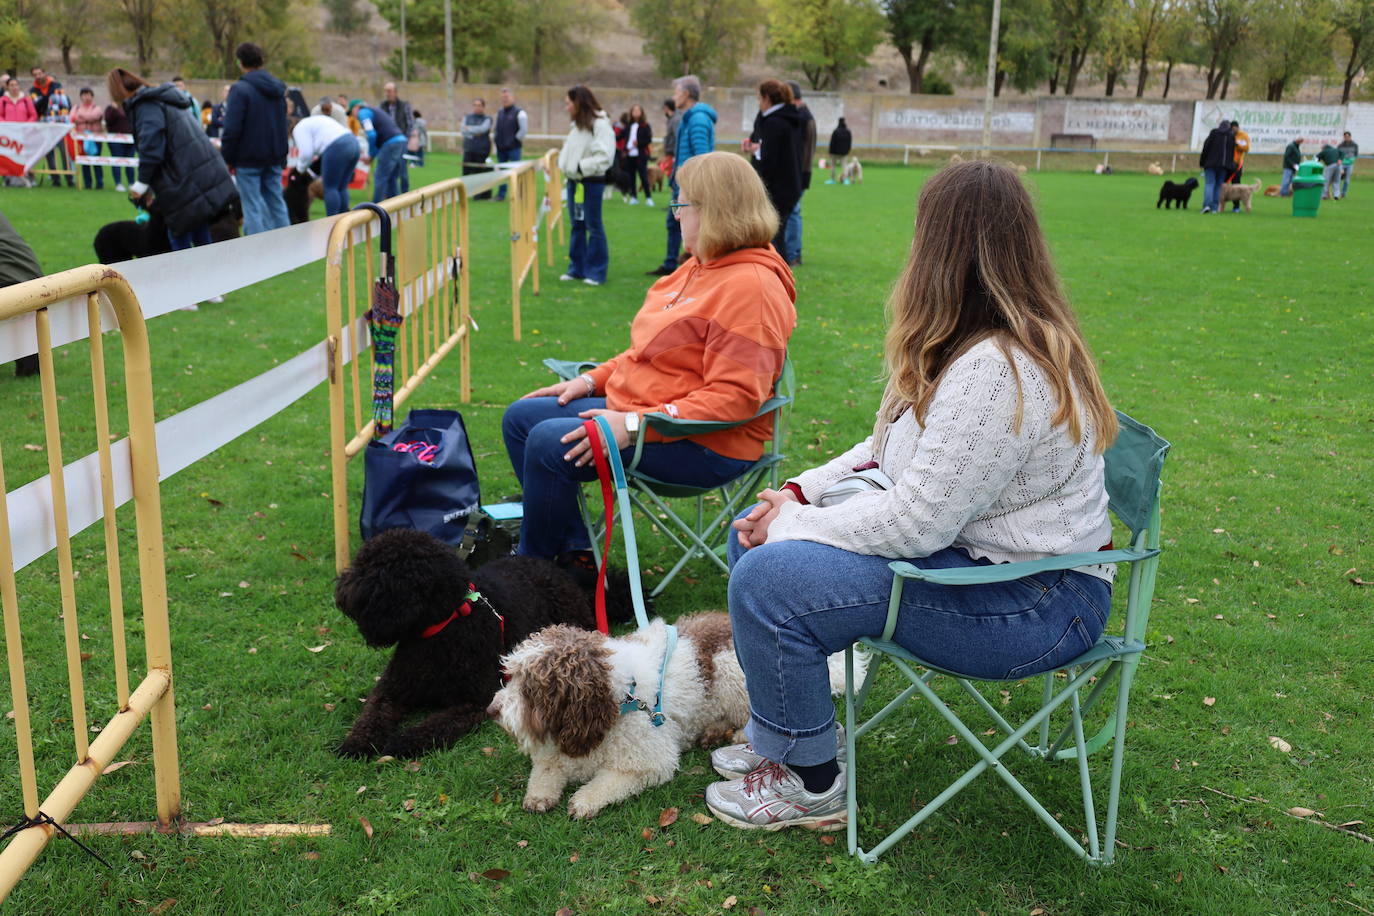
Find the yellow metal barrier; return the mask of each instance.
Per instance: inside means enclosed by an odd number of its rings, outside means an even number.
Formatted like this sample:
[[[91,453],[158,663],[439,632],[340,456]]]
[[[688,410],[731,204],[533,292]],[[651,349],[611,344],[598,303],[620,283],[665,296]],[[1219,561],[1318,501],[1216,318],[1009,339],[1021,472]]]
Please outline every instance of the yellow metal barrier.
[[[532,293],[539,295],[538,235],[539,207],[536,172],[532,161],[510,171],[509,182],[511,191],[509,212],[511,240],[512,306],[513,338],[518,342],[521,338],[520,290],[526,277],[532,277]]]
[[[565,193],[564,184],[558,162],[560,150],[556,148],[547,152],[540,160],[545,180],[545,230],[547,261],[548,266],[554,267],[554,231],[557,230],[557,239],[560,249],[565,243],[565,226],[563,222]]]
[[[75,764],[40,804],[38,794],[7,492],[0,460],[0,587],[25,823],[0,856],[0,900],[4,899],[135,730],[145,715],[151,718],[158,827],[170,830],[181,812],[159,488],[148,338],[142,312],[130,287],[117,272],[94,264],[0,290],[0,320],[33,312],[36,327],[48,461],[74,737]],[[117,711],[90,743],[66,496],[59,404],[47,305],[85,295],[90,333],[91,376],[100,471]],[[101,296],[113,307],[122,340],[129,432],[129,469],[136,519],[139,572],[147,673],[131,693],[124,635],[119,542],[116,524],[116,476],[112,453],[100,313]]]
[[[470,401],[470,291],[466,255],[468,248],[468,190],[457,177],[394,197],[379,204],[391,215],[400,308],[405,317],[396,341],[394,409],[399,413],[402,404],[456,345],[460,352],[460,399]],[[373,228],[380,218],[366,210],[346,214],[334,227],[328,243],[325,268],[333,501],[337,569],[342,570],[349,563],[352,520],[349,511],[347,464],[373,438],[371,376],[358,357],[370,347],[364,315],[379,268],[372,251]],[[514,186],[513,212],[519,197],[519,185]]]

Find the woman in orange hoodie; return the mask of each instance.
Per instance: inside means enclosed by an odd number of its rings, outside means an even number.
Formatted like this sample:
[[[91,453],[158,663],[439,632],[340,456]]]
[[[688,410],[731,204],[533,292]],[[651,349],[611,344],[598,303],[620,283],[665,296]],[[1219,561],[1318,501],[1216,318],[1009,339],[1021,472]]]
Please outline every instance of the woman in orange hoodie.
[[[607,416],[624,459],[629,462],[643,413],[660,412],[682,419],[741,421],[753,417],[774,388],[796,320],[794,282],[789,268],[770,245],[778,219],[759,178],[742,157],[720,151],[693,158],[678,174],[679,198],[670,205],[681,224],[685,246],[694,255],[670,275],[655,282],[631,325],[631,347],[578,378],[532,391],[510,405],[503,418],[503,433],[511,463],[522,485],[524,512],[519,553],[556,559],[562,564],[592,567],[590,546],[577,509],[576,492],[581,482],[597,479],[582,421],[599,414]],[[732,479],[759,457],[771,432],[771,418],[762,419],[723,431],[668,442],[647,428],[639,469],[663,481],[709,487]]]

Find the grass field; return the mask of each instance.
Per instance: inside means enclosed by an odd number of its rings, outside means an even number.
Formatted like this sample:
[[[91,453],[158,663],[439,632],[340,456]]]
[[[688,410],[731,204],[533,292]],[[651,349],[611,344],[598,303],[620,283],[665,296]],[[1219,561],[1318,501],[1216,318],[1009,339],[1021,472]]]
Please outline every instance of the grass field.
[[[293,841],[143,837],[91,841],[115,866],[108,872],[65,840],[54,841],[11,898],[11,912],[334,913],[821,913],[1367,913],[1374,910],[1374,845],[1313,822],[1374,834],[1370,661],[1374,661],[1374,559],[1368,519],[1374,506],[1374,240],[1374,185],[1358,180],[1348,201],[1324,203],[1317,221],[1291,219],[1288,201],[1258,198],[1252,215],[1211,216],[1154,209],[1157,178],[1044,172],[1030,176],[1056,257],[1115,404],[1175,443],[1165,474],[1164,559],[1130,723],[1118,863],[1105,871],[1082,866],[990,776],[979,780],[875,867],[863,867],[810,831],[758,836],[690,819],[711,776],[703,751],[687,752],[679,778],[584,823],[520,810],[528,763],[493,724],[412,766],[338,760],[332,752],[383,664],[333,607],[326,402],[323,390],[163,484],[183,788],[188,818],[334,824],[331,838]],[[908,250],[915,195],[928,171],[873,167],[860,187],[815,186],[806,197],[805,265],[797,270],[799,325],[791,343],[801,385],[787,470],[795,473],[865,435],[879,392],[882,301]],[[605,288],[559,283],[545,267],[543,294],[525,297],[523,344],[511,342],[506,214],[499,203],[473,203],[474,402],[464,409],[488,500],[516,491],[498,433],[506,401],[546,381],[542,357],[602,357],[621,347],[663,247],[663,210],[606,202],[612,273]],[[178,412],[311,346],[323,336],[322,263],[191,311],[151,321],[158,415]],[[55,567],[50,557],[25,571],[19,583],[44,792],[72,762]],[[873,740],[867,755],[887,766],[859,791],[882,810],[866,816],[860,835],[897,823],[965,767],[972,756],[928,713]],[[89,262],[94,229],[131,211],[118,194],[44,189],[2,192],[0,207],[53,271]],[[88,683],[106,690],[90,707],[95,723],[114,712],[101,540],[89,532],[77,540]],[[144,728],[77,811],[75,821],[147,820],[154,813],[149,745]],[[0,375],[1,439],[10,489],[46,471],[42,453],[38,381]],[[725,578],[700,564],[657,603],[664,617],[725,605]],[[1023,765],[1016,771],[1076,830],[1074,770]],[[421,389],[412,406],[459,407],[453,358]],[[61,375],[73,444],[90,429],[88,388]],[[10,738],[0,742],[0,820],[21,812]],[[426,183],[457,173],[455,157],[435,157],[413,180]],[[58,357],[62,370],[84,367],[84,343]],[[1039,687],[1029,681],[1011,691],[1013,712]],[[672,806],[683,817],[660,829],[659,812]],[[1305,820],[1284,813],[1296,806],[1321,812]],[[135,622],[130,657],[142,656]],[[877,695],[896,689],[890,670]]]

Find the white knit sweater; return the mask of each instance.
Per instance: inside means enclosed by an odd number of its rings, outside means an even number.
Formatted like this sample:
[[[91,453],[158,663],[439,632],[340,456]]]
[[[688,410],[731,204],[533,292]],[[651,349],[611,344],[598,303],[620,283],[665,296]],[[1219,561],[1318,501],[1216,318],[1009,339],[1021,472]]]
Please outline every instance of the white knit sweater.
[[[873,436],[831,461],[794,479],[809,502],[814,503],[825,489],[861,464],[875,460],[895,484],[892,490],[860,494],[829,508],[786,502],[768,530],[768,541],[808,540],[863,554],[895,558],[920,558],[952,545],[975,557],[1010,563],[1069,553],[1097,551],[1111,540],[1102,456],[1091,449],[1096,434],[1086,413],[1082,413],[1082,439],[1072,442],[1064,428],[1050,425],[1057,403],[1037,363],[1020,349],[1012,349],[1024,404],[1019,434],[1013,430],[1017,403],[1016,374],[996,343],[984,340],[951,363],[929,404],[923,427],[908,409],[888,428],[882,456],[872,455]],[[1111,582],[1115,567],[1095,564],[1081,570]]]

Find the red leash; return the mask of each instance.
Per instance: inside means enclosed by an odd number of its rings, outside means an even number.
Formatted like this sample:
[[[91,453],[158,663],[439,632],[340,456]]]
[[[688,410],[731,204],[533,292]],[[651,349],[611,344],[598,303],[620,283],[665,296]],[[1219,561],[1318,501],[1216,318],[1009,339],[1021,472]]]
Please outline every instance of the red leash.
[[[605,541],[598,570],[595,597],[595,607],[597,626],[601,633],[608,635],[609,631],[605,594],[606,574],[613,533],[614,509],[612,474],[604,450],[604,441],[597,423],[593,420],[586,420],[583,425],[591,448],[602,490],[605,522]]]

